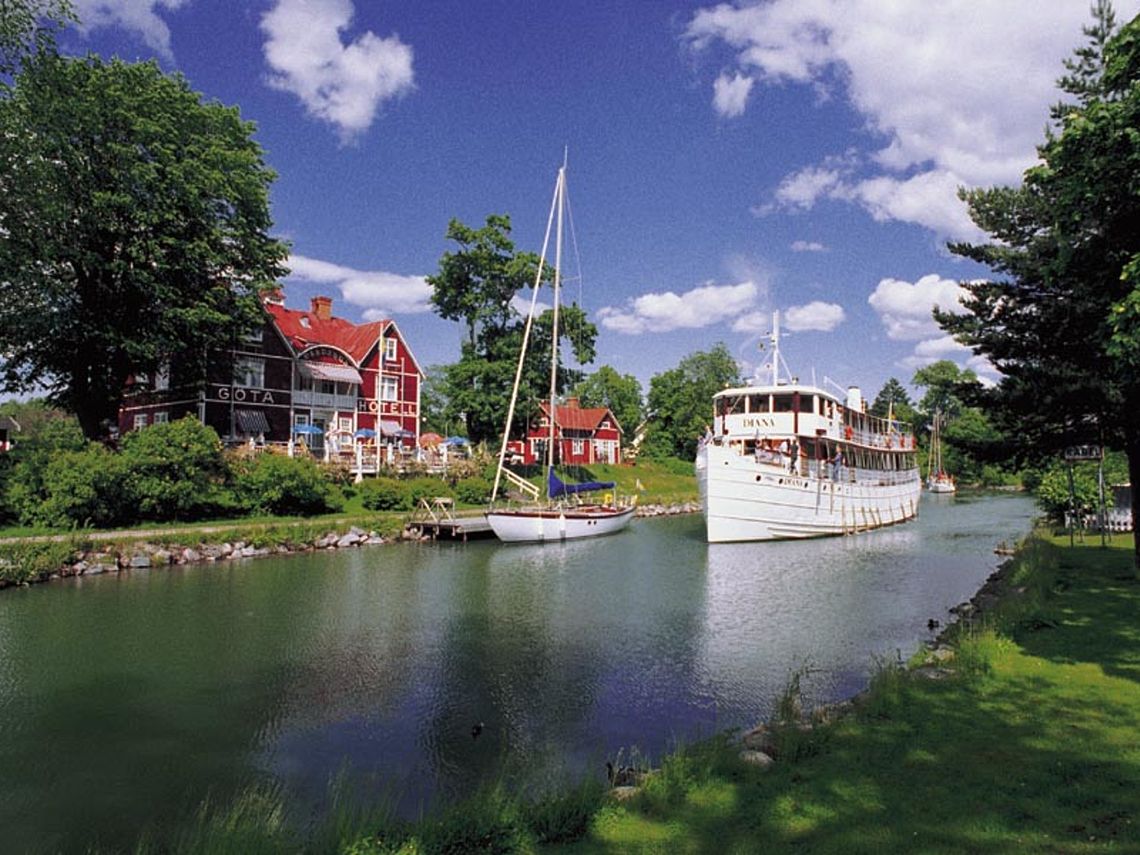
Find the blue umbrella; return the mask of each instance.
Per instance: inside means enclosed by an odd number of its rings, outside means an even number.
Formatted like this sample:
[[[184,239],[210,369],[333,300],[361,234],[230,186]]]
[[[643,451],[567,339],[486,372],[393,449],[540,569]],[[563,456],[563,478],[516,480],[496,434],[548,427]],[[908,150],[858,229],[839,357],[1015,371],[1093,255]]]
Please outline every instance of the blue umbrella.
[[[360,438],[369,439],[376,437],[376,430],[365,428],[360,428],[354,432],[354,437],[360,439]]]
[[[306,423],[304,424],[298,424],[294,426],[293,431],[294,434],[302,434],[319,435],[323,433],[322,429],[315,425]]]
[[[456,446],[469,444],[469,441],[466,437],[458,436],[447,437],[443,444]]]

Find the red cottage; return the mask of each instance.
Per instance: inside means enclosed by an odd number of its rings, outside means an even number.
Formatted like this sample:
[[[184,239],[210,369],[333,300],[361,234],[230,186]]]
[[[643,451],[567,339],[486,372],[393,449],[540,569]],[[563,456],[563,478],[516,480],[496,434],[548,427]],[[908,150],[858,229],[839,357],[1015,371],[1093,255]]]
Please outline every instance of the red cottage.
[[[215,363],[207,367],[206,383],[177,375],[177,368],[134,378],[120,409],[119,426],[121,433],[192,413],[214,428],[226,443],[279,444],[306,449],[323,457],[352,457],[356,441],[380,445],[390,457],[398,447],[414,448],[419,434],[420,387],[424,374],[394,321],[382,320],[358,325],[332,315],[332,298],[315,296],[308,311],[286,308],[280,290],[264,296],[265,325],[235,346],[232,373]]]
[[[564,405],[555,405],[555,462],[566,465],[586,465],[596,463],[618,463],[621,458],[621,445],[622,429],[611,411],[605,407],[581,409],[578,398],[570,397]],[[550,436],[549,403],[544,401],[540,406],[539,423],[529,429],[526,440],[512,441],[509,445],[511,452],[522,457],[522,461],[528,465],[545,461],[545,448]]]

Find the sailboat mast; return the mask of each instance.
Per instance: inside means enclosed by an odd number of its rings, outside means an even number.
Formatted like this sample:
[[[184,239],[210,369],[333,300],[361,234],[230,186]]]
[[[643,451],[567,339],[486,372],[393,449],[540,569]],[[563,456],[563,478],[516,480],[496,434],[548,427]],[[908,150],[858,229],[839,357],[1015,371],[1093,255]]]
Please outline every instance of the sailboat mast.
[[[772,350],[772,371],[771,386],[777,386],[779,378],[779,362],[780,358],[779,353],[779,311],[773,312],[773,330],[770,338]]]
[[[560,289],[562,266],[563,230],[565,199],[566,162],[559,170],[557,188],[557,225],[555,247],[555,259],[553,293],[554,297],[552,335],[552,350],[550,380],[548,458],[548,472],[553,469],[555,458],[555,426],[559,333]],[[549,494],[549,479],[547,479],[548,490]]]

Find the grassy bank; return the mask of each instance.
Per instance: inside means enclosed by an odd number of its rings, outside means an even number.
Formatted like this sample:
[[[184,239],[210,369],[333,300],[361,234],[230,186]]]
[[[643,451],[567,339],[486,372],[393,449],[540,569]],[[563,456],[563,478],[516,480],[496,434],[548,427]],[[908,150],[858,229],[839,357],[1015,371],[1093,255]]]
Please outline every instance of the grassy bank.
[[[1140,582],[1131,564],[1131,539],[1118,538],[1107,550],[1092,542],[1069,549],[1067,541],[1036,538],[1023,547],[1011,566],[977,598],[985,612],[943,634],[946,650],[917,655],[908,669],[883,662],[868,691],[846,713],[810,727],[801,721],[775,728],[775,762],[764,768],[743,763],[737,736],[730,734],[677,750],[629,799],[615,800],[597,780],[559,790],[536,804],[514,797],[506,785],[483,792],[444,814],[407,826],[383,814],[341,811],[304,842],[289,834],[279,799],[254,792],[225,810],[203,811],[195,830],[172,848],[181,852],[309,851],[350,853],[523,852],[618,853],[640,852],[1021,853],[1138,852],[1140,843]],[[794,690],[780,708],[795,711]]]

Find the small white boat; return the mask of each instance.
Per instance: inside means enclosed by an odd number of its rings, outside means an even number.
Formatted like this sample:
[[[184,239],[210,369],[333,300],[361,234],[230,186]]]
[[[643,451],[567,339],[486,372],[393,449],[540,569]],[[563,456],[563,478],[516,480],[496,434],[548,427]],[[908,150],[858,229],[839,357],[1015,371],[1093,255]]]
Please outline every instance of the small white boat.
[[[551,417],[547,449],[546,497],[540,501],[538,488],[509,469],[505,464],[527,347],[535,314],[552,225],[557,214],[556,244],[553,283],[554,295],[553,340],[548,413],[555,414],[559,333],[558,310],[561,279],[563,226],[566,201],[566,163],[559,170],[545,239],[523,338],[492,494],[492,507],[484,514],[497,537],[506,542],[554,542],[612,534],[624,529],[634,516],[636,502],[618,500],[614,482],[564,483],[555,475],[555,418]],[[529,500],[518,506],[495,507],[500,488],[505,479]],[[606,497],[599,503],[584,503],[579,497],[585,493],[603,491]]]
[[[954,478],[943,469],[940,439],[940,428],[943,417],[937,409],[932,420],[930,454],[928,460],[928,468],[926,485],[929,492],[945,494],[956,493],[957,487]]]
[[[775,317],[771,337],[772,381],[723,390],[714,396],[714,423],[699,447],[695,462],[708,542],[755,541],[849,534],[906,521],[916,517],[922,482],[916,461],[916,440],[908,425],[868,414],[859,389],[851,386],[844,400],[816,386],[782,381],[779,376],[779,318]]]

